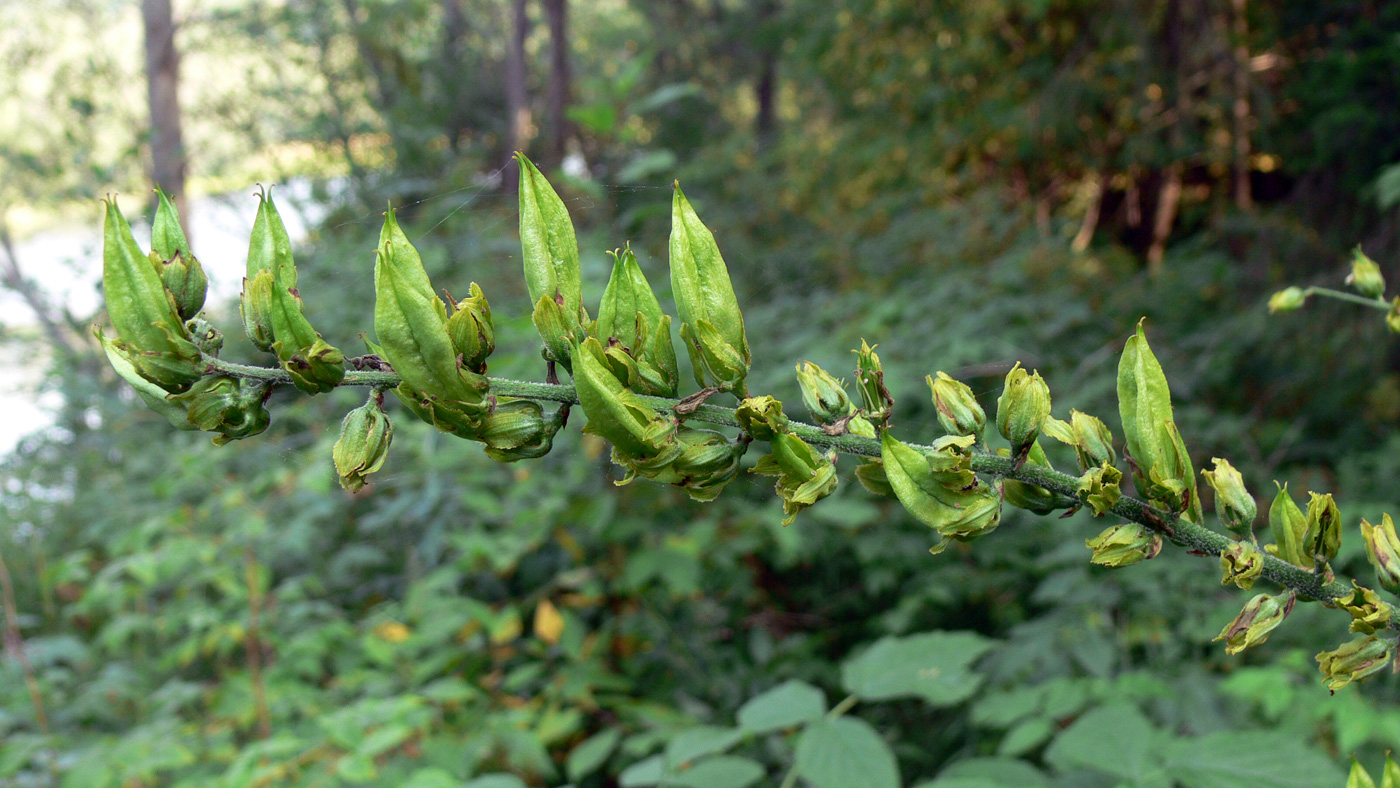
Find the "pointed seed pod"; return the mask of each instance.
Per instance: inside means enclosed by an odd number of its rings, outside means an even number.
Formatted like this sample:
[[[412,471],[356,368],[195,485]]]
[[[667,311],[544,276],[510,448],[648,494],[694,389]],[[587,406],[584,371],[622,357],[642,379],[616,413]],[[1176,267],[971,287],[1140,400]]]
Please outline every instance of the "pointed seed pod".
[[[998,400],[996,419],[998,430],[1012,445],[1012,456],[1019,462],[1023,461],[1039,434],[1042,425],[1050,415],[1051,401],[1048,386],[1038,372],[1029,374],[1018,362],[1006,376],[1004,389]]]
[[[106,201],[103,254],[103,285],[108,314],[117,333],[116,341],[126,350],[131,364],[141,376],[167,392],[182,392],[202,376],[204,368],[198,349],[192,342],[171,298],[149,258],[135,241],[129,225],[120,212],[113,198]]]
[[[519,206],[522,253],[526,283],[532,302],[538,303],[541,298],[555,299],[563,309],[567,325],[573,330],[586,320],[582,308],[579,254],[573,223],[561,198],[534,164],[518,151],[515,156],[520,168]]]
[[[849,398],[843,381],[837,379],[820,367],[807,360],[796,368],[798,381],[804,404],[814,419],[821,424],[832,424],[855,413],[856,408]]]
[[[1230,531],[1241,536],[1249,536],[1252,532],[1254,522],[1257,516],[1257,503],[1245,486],[1241,474],[1226,460],[1219,458],[1213,458],[1214,470],[1202,470],[1201,474],[1215,493],[1215,501],[1216,513],[1222,524]]]
[[[1353,756],[1352,766],[1346,783],[1345,788],[1376,788],[1376,784],[1367,772]]]
[[[512,462],[524,459],[536,459],[548,453],[552,447],[552,440],[561,425],[560,419],[544,417],[541,406],[537,403],[529,400],[503,398],[491,412],[484,417],[478,439],[485,444],[485,454],[499,462]]]
[[[1174,422],[1169,388],[1163,370],[1147,342],[1144,330],[1145,319],[1139,321],[1135,334],[1126,341],[1118,369],[1117,386],[1120,413],[1125,435],[1125,449],[1136,466],[1135,483],[1151,499],[1160,501],[1174,509],[1183,509],[1182,518],[1199,525],[1203,518],[1190,458]]]
[[[1363,518],[1360,525],[1368,558],[1375,571],[1380,585],[1392,593],[1400,593],[1400,538],[1397,538],[1395,527],[1390,515],[1384,513],[1380,524],[1374,527]]]
[[[452,302],[453,312],[446,322],[446,330],[462,366],[478,374],[486,374],[486,360],[494,350],[494,328],[489,304],[482,289],[473,281],[469,288],[469,297],[459,302]]]
[[[1351,270],[1344,282],[1349,285],[1362,295],[1372,298],[1382,299],[1385,288],[1385,282],[1378,265],[1363,252],[1359,245],[1354,250]]]
[[[1353,640],[1332,651],[1321,652],[1315,656],[1324,677],[1323,682],[1332,694],[1355,681],[1360,681],[1390,666],[1393,656],[1393,645],[1390,641],[1372,636],[1365,636]]]
[[[341,433],[332,450],[333,460],[342,488],[350,492],[356,492],[367,484],[367,476],[379,470],[385,461],[393,436],[393,425],[382,409],[382,393],[376,391],[364,405],[349,412],[342,421]]]
[[[636,363],[638,392],[659,396],[674,397],[678,391],[679,376],[675,351],[670,332],[671,318],[664,312],[629,246],[619,251],[610,252],[614,259],[614,265],[600,304],[596,331],[600,340],[609,346],[615,341]]]
[[[672,287],[682,324],[681,333],[691,357],[697,382],[702,386],[712,386],[746,395],[745,381],[751,359],[743,319],[728,271],[712,233],[701,221],[677,183],[674,187],[671,232],[669,246]]]
[[[171,425],[181,430],[193,430],[198,428],[187,419],[187,408],[169,399],[169,395],[164,389],[140,375],[133,363],[130,354],[119,342],[104,335],[100,327],[94,326],[94,334],[99,341],[109,361],[118,375],[133,387],[140,398],[148,407],[166,418]]]
[[[1296,598],[1291,592],[1280,598],[1262,594],[1253,597],[1234,620],[1228,624],[1214,640],[1226,642],[1226,653],[1230,655],[1237,654],[1252,646],[1265,642],[1272,631],[1278,627],[1292,610]]]
[[[1222,573],[1221,585],[1227,585],[1233,583],[1238,587],[1245,590],[1250,589],[1261,574],[1264,567],[1264,554],[1250,541],[1240,541],[1231,543],[1220,555],[1220,566]]]
[[[1307,518],[1288,493],[1286,484],[1281,486],[1270,508],[1269,515],[1269,525],[1276,544],[1266,546],[1266,551],[1287,562],[1306,569],[1312,568],[1314,563],[1305,548],[1304,541],[1308,527]]]
[[[1306,525],[1303,543],[1305,553],[1320,561],[1329,561],[1336,556],[1340,546],[1341,532],[1340,514],[1331,494],[1319,494],[1311,492],[1306,515]]]
[[[857,356],[856,387],[862,403],[862,414],[874,424],[883,424],[888,418],[894,404],[894,400],[885,385],[881,361],[874,347],[862,339],[861,349],[853,351]]]
[[[181,320],[189,320],[199,313],[205,302],[208,284],[207,277],[202,267],[191,251],[186,237],[181,227],[177,209],[163,192],[157,189],[158,205],[152,231],[152,251],[150,258],[156,266],[162,281],[174,300]]]
[[[1086,547],[1092,550],[1091,563],[1112,568],[1124,567],[1154,558],[1160,552],[1163,543],[1160,535],[1139,524],[1133,523],[1125,523],[1108,528],[1092,539],[1086,540]]]
[[[954,379],[939,370],[936,380],[933,376],[926,376],[926,380],[931,389],[933,400],[941,426],[949,434],[980,436],[986,421],[986,417],[971,388],[964,383]]]

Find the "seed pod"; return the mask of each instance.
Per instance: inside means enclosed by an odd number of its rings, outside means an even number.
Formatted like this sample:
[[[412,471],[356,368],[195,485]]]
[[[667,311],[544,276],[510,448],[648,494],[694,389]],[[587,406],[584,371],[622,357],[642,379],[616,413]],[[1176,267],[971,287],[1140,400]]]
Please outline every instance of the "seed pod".
[[[727,268],[711,232],[701,221],[676,182],[674,192],[669,250],[672,287],[682,324],[681,334],[691,358],[697,383],[735,392],[746,397],[745,381],[751,359],[742,316]]]
[[[1389,309],[1386,315],[1385,320],[1388,329],[1393,333],[1400,333],[1400,296],[1396,296],[1392,301]]]
[[[1220,566],[1222,573],[1222,585],[1233,583],[1240,588],[1246,590],[1250,589],[1261,574],[1264,567],[1264,554],[1250,541],[1240,541],[1231,543],[1220,555]]]
[[[1323,682],[1332,694],[1355,681],[1360,681],[1390,666],[1393,655],[1392,643],[1388,640],[1369,635],[1351,641],[1332,651],[1322,652],[1316,655],[1320,671],[1324,676]]]
[[[610,373],[604,361],[602,346],[592,337],[574,347],[575,379],[578,399],[588,419],[585,431],[603,438],[613,444],[615,456],[634,463],[652,461],[656,466],[646,466],[646,470],[653,471],[669,465],[682,449],[677,444],[676,423],[663,417],[628,390]],[[629,469],[636,473],[638,469],[629,464]]]
[[[1295,286],[1291,286],[1273,294],[1268,301],[1268,311],[1271,313],[1288,312],[1296,310],[1302,307],[1307,299],[1308,295],[1303,289]]]
[[[190,250],[187,239],[180,224],[178,211],[165,194],[157,188],[158,206],[152,229],[152,251],[150,258],[156,266],[163,283],[174,299],[178,313],[182,320],[190,320],[202,309],[207,293],[207,277],[202,267]]]
[[[1304,542],[1308,526],[1307,519],[1287,491],[1287,485],[1282,485],[1271,506],[1269,513],[1269,522],[1275,544],[1266,546],[1266,551],[1285,561],[1300,567],[1309,569],[1313,567],[1313,561],[1306,551]]]
[[[1183,509],[1182,517],[1192,523],[1201,524],[1202,515],[1194,474],[1189,456],[1174,423],[1169,387],[1161,367],[1148,345],[1143,328],[1143,321],[1139,321],[1135,335],[1127,340],[1119,365],[1117,383],[1120,413],[1125,433],[1125,449],[1135,464],[1135,483],[1151,499],[1164,502],[1174,509]]]
[[[1061,508],[1068,508],[1074,502],[1052,491],[1032,484],[1011,479],[1002,479],[1002,500],[1013,506],[1043,515]],[[1027,458],[1029,464],[1054,470],[1038,442],[1033,444]],[[999,456],[1010,457],[1009,449],[997,449]]]
[[[832,493],[837,488],[838,478],[833,463],[798,437],[787,433],[778,433],[770,438],[771,453],[759,459],[752,473],[778,477],[775,488],[783,502],[784,518],[782,525],[791,524],[800,511]]]
[[[1221,633],[1213,640],[1226,642],[1226,653],[1231,655],[1239,653],[1252,646],[1265,642],[1273,630],[1277,628],[1291,611],[1296,600],[1295,596],[1290,592],[1281,599],[1263,594],[1257,595],[1250,600],[1239,615],[1223,629]]]
[[[1038,372],[1029,374],[1018,362],[1006,376],[1004,390],[998,400],[996,420],[999,432],[1012,444],[1012,454],[1018,463],[1023,462],[1039,434],[1042,425],[1050,415],[1051,403],[1048,386]]]
[[[682,427],[678,431],[678,441],[682,451],[666,468],[647,477],[681,486],[694,501],[713,501],[737,475],[747,443],[729,440],[720,432]]]
[[[487,357],[494,351],[494,328],[489,304],[482,289],[473,281],[469,288],[469,297],[459,302],[452,302],[453,312],[446,322],[446,330],[462,366],[478,374],[485,374]]]
[[[1360,525],[1365,544],[1368,558],[1376,572],[1378,580],[1381,586],[1392,593],[1400,593],[1400,542],[1390,515],[1383,514],[1380,525],[1373,526],[1363,518]]]
[[[105,336],[100,327],[94,326],[94,332],[115,371],[134,388],[139,397],[147,406],[167,419],[172,426],[184,430],[198,429],[187,419],[187,409],[179,404],[171,401],[168,394],[165,390],[141,376],[134,366],[129,353],[116,341]]]
[[[1074,448],[1081,472],[1105,464],[1112,464],[1116,462],[1116,453],[1113,447],[1113,437],[1105,424],[1100,419],[1072,409],[1070,422],[1061,421],[1049,416],[1041,426],[1042,433]]]
[[[1344,788],[1376,788],[1376,784],[1367,772],[1353,756],[1353,760],[1351,770]]]
[[[1252,534],[1254,521],[1257,516],[1257,505],[1254,498],[1245,487],[1241,474],[1226,460],[1219,458],[1213,458],[1214,470],[1204,470],[1200,473],[1215,492],[1216,513],[1222,524],[1229,530],[1243,537]]]
[[[734,414],[739,426],[756,439],[768,441],[773,439],[778,434],[787,432],[789,421],[783,412],[782,403],[771,396],[764,396],[743,399]]]
[[[636,384],[628,385],[642,393],[673,398],[677,393],[679,377],[675,352],[670,333],[671,318],[663,313],[658,300],[628,246],[619,253],[613,251],[614,266],[600,305],[596,336],[605,343],[616,341],[636,363]]]
[[[245,327],[256,344],[270,336],[273,341],[267,348],[276,354],[283,368],[291,375],[294,385],[308,395],[331,391],[345,376],[343,352],[323,340],[302,313],[302,301],[296,289],[297,275],[291,249],[290,238],[269,194],[263,194],[251,234],[244,306]]]
[[[136,243],[129,225],[112,198],[106,201],[104,225],[103,282],[108,314],[117,332],[116,342],[124,349],[133,368],[144,378],[167,392],[176,393],[186,390],[203,375],[204,366],[198,349],[191,341],[174,303],[149,258]]]
[[[484,443],[486,455],[499,462],[512,462],[524,459],[536,459],[548,453],[552,447],[552,440],[561,425],[561,420],[545,418],[538,403],[528,400],[502,398],[488,415],[484,417],[478,439]]]
[[[1337,599],[1336,604],[1354,616],[1349,631],[1361,633],[1373,634],[1387,628],[1394,613],[1391,605],[1383,601],[1375,591],[1358,585],[1353,581],[1354,590],[1348,597]]]
[[[1116,467],[1106,462],[1103,465],[1085,472],[1081,477],[1077,489],[1095,517],[1103,516],[1121,499],[1122,472]]]
[[[583,340],[588,317],[582,306],[579,255],[574,228],[564,203],[544,176],[524,154],[517,151],[516,158],[520,168],[519,201],[522,256],[527,287],[535,307],[536,326],[545,342],[548,355],[567,369],[572,369],[569,354],[573,342]],[[557,314],[542,315],[542,302],[547,299],[558,307]],[[541,316],[556,318],[541,324]]]
[[[1310,491],[1310,499],[1306,515],[1306,527],[1303,539],[1303,546],[1305,553],[1320,561],[1329,561],[1336,556],[1340,546],[1341,532],[1340,514],[1331,494],[1320,495]]]
[[[1086,546],[1092,550],[1091,563],[1103,566],[1117,568],[1131,565],[1153,558],[1160,553],[1163,543],[1160,535],[1136,523],[1128,523],[1110,527],[1092,539],[1086,540]]]
[[[872,347],[863,338],[861,348],[853,352],[857,355],[856,388],[862,402],[862,415],[873,423],[882,425],[887,421],[894,404],[892,396],[885,385],[881,361],[873,345]]]
[[[853,414],[856,410],[847,393],[843,381],[835,378],[819,366],[805,360],[797,369],[797,376],[804,404],[815,420],[821,424],[833,424]]]
[[[901,504],[917,519],[948,537],[966,541],[990,532],[1000,523],[1000,493],[972,476],[969,458],[955,449],[927,454],[895,439],[887,429],[881,436],[882,459],[889,484]],[[939,542],[932,551],[939,552],[946,547],[946,542]]]
[[[432,421],[441,428],[458,420],[461,427],[449,431],[469,437],[490,405],[485,399],[488,383],[483,376],[458,366],[458,354],[448,333],[446,309],[442,301],[437,298],[418,254],[399,227],[393,210],[387,213],[376,256],[375,275],[376,297],[374,323],[380,353],[404,380],[396,394],[406,402],[429,403],[433,411],[442,411]],[[456,418],[445,411],[456,411]]]
[[[1363,252],[1359,245],[1354,251],[1351,271],[1344,281],[1364,296],[1381,299],[1385,289],[1385,282],[1378,265]]]
[[[223,445],[233,440],[249,437],[263,432],[270,425],[270,414],[264,405],[270,390],[266,383],[249,380],[238,380],[225,376],[208,376],[195,383],[186,393],[171,396],[171,400],[185,405],[188,409],[188,420],[202,430],[220,433],[212,439],[215,445]]]
[[[969,386],[948,376],[945,372],[939,371],[936,378],[926,375],[926,380],[931,389],[933,400],[941,426],[949,434],[980,436],[986,420],[985,413]]]
[[[376,391],[364,405],[349,412],[342,421],[341,433],[332,450],[333,460],[342,488],[350,492],[355,492],[367,485],[366,477],[380,469],[385,461],[393,436],[393,426],[382,408],[382,393]]]

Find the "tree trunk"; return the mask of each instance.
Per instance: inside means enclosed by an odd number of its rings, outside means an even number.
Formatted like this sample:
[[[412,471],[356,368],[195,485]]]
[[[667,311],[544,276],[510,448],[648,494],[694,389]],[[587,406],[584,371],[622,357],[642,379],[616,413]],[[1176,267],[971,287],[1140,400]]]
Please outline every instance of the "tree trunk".
[[[528,35],[529,22],[525,0],[512,0],[512,36],[507,58],[505,73],[505,93],[507,113],[506,145],[508,154],[523,150],[526,145],[530,122],[526,79],[525,56],[525,42]],[[509,192],[514,193],[519,189],[519,168],[509,164],[505,170],[505,185]]]
[[[757,18],[760,36],[758,77],[755,87],[757,110],[755,121],[755,133],[760,151],[765,150],[771,141],[776,130],[775,104],[777,59],[778,55],[776,47],[771,43],[772,37],[767,30],[776,8],[776,0],[757,0],[758,6]]]
[[[179,56],[174,44],[175,27],[170,0],[142,0],[142,11],[145,35],[146,70],[150,113],[150,143],[152,158],[152,179],[172,200],[179,210],[187,235],[190,231],[185,190],[186,159],[182,136],[178,95],[179,75]]]
[[[551,168],[561,165],[566,152],[566,142],[572,131],[566,113],[571,97],[571,77],[567,23],[567,0],[543,0],[544,11],[550,32],[551,50],[551,65],[547,96],[546,122],[548,127],[544,160]]]
[[[1249,135],[1250,118],[1249,87],[1249,53],[1247,40],[1248,30],[1246,11],[1247,0],[1233,0],[1234,15],[1233,24],[1233,34],[1235,39],[1234,60],[1234,102],[1233,106],[1234,132],[1234,194],[1237,207],[1245,211],[1252,207],[1252,196],[1249,161],[1251,153],[1251,143]]]

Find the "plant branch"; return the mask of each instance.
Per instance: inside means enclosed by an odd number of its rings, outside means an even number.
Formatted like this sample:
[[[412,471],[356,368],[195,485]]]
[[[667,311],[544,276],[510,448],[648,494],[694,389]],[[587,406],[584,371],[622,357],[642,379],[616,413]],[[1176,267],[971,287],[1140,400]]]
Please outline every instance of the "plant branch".
[[[1391,309],[1391,304],[1379,297],[1373,298],[1324,287],[1312,286],[1305,289],[1305,296],[1316,295],[1359,304],[1373,308],[1387,311]]]
[[[1150,528],[1176,544],[1198,554],[1216,556],[1229,547],[1231,538],[1203,526],[1181,519],[1178,513],[1157,507],[1144,500],[1125,495],[1109,511],[1112,515]],[[971,457],[972,470],[980,474],[1026,482],[1060,494],[1084,504],[1086,498],[1079,491],[1079,477],[1026,463],[1018,467],[1014,459],[979,453]],[[1352,587],[1342,582],[1330,582],[1319,574],[1266,554],[1262,576],[1308,599],[1328,601],[1351,595]],[[814,446],[865,457],[881,457],[879,440],[850,434],[830,435],[819,426],[790,420],[788,431]],[[569,404],[579,404],[573,385],[540,383],[490,377],[490,391],[496,395]],[[283,370],[231,363],[208,355],[204,357],[211,372],[276,384],[291,383],[291,376]],[[704,403],[683,418],[710,424],[740,427],[733,408]],[[397,385],[401,379],[394,372],[350,370],[340,385],[358,385],[385,388]],[[680,400],[638,395],[643,402],[659,411],[674,412]],[[933,451],[932,446],[913,445],[918,451]]]

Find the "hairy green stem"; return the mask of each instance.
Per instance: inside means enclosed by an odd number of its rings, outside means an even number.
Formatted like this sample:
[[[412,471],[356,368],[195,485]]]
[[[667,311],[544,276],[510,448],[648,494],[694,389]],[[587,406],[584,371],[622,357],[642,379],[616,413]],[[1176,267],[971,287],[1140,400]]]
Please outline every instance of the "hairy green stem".
[[[1177,513],[1156,507],[1145,501],[1125,495],[1108,511],[1115,516],[1147,527],[1195,553],[1216,556],[1229,547],[1231,539],[1206,527],[1181,519]],[[978,453],[971,458],[972,470],[980,474],[1030,483],[1083,503],[1078,477],[1027,463],[1017,467],[1014,459]],[[1262,576],[1308,599],[1327,601],[1348,597],[1353,591],[1349,584],[1329,581],[1319,574],[1266,554]],[[812,445],[854,455],[881,457],[879,440],[850,434],[832,435],[818,426],[791,420],[788,431]],[[570,404],[579,402],[573,385],[540,383],[490,377],[490,391],[497,395]],[[203,357],[211,372],[276,384],[291,383],[291,376],[282,369],[236,364],[207,355]],[[704,403],[683,418],[716,425],[740,427],[733,408]],[[356,385],[386,388],[397,385],[401,378],[393,372],[351,370],[339,385]],[[638,395],[643,402],[660,411],[674,411],[679,400]],[[1361,299],[1338,291],[1326,291],[1352,300]],[[921,451],[932,451],[932,447],[913,445]]]

